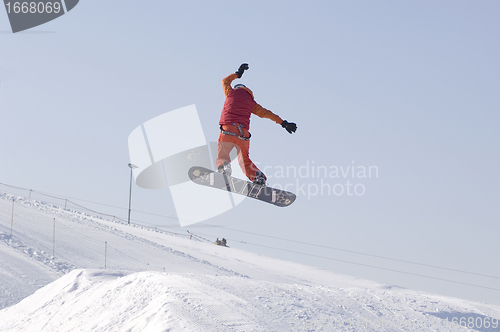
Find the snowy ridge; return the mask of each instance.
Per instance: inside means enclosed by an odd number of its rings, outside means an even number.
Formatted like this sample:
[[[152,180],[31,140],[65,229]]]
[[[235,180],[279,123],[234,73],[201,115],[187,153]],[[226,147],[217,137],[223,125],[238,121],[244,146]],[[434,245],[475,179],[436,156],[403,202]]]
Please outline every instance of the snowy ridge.
[[[13,236],[10,240],[10,231],[13,199],[12,195],[0,195],[0,295],[11,300],[2,302],[5,309],[0,311],[0,331],[471,331],[499,331],[500,307],[429,294],[376,283],[234,249],[230,249],[172,236],[138,227],[133,227],[82,214],[39,202],[31,202],[16,196]],[[55,259],[51,259],[51,231],[52,224],[56,224]],[[103,242],[108,242],[107,270],[104,270]]]

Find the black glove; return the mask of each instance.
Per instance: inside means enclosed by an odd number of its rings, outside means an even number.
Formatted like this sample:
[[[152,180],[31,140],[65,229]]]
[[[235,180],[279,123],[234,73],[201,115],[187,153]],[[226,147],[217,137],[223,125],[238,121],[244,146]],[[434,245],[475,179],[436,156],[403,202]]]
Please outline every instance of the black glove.
[[[294,123],[289,123],[288,121],[284,120],[281,125],[284,128],[291,134],[295,132],[297,128],[296,124]]]
[[[249,68],[248,64],[244,63],[245,64],[240,65],[239,69],[235,72],[238,74],[238,78],[241,78],[245,70],[248,70]]]

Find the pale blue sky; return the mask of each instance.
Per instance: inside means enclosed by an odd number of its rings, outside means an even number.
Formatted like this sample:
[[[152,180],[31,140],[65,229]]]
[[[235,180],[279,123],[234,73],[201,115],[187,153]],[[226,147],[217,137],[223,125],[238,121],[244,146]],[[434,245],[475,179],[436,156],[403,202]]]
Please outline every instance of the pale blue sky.
[[[253,89],[257,102],[299,126],[294,136],[267,119],[252,118],[251,158],[272,169],[310,165],[330,167],[377,166],[378,178],[270,178],[270,184],[315,186],[351,183],[365,186],[364,196],[302,195],[291,207],[283,209],[249,200],[229,212],[188,230],[215,238],[226,237],[234,247],[317,266],[337,272],[411,288],[498,304],[499,292],[236,242],[240,241],[499,289],[500,280],[424,267],[263,237],[233,230],[256,233],[364,253],[500,277],[499,246],[499,151],[500,3],[496,1],[251,1],[118,1],[82,0],[70,13],[25,33],[11,34],[6,12],[0,9],[0,182],[127,208],[129,179],[127,139],[132,130],[146,121],[171,110],[193,104],[197,106],[207,141],[217,141],[219,114],[224,101],[220,80],[245,61],[251,66],[241,81]],[[133,186],[133,208],[170,217],[161,219],[133,212],[132,219],[179,230],[169,191],[146,190]],[[91,205],[96,208],[126,216],[126,211]]]

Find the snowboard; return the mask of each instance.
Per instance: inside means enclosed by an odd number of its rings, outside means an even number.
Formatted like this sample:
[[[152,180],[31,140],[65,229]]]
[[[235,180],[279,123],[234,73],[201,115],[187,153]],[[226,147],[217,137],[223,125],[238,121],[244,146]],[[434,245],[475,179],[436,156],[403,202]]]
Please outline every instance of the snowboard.
[[[189,177],[194,183],[231,192],[249,197],[281,207],[285,207],[291,205],[295,200],[297,196],[293,193],[257,184],[244,180],[230,176],[225,175],[200,166],[194,166],[189,169],[188,174]]]

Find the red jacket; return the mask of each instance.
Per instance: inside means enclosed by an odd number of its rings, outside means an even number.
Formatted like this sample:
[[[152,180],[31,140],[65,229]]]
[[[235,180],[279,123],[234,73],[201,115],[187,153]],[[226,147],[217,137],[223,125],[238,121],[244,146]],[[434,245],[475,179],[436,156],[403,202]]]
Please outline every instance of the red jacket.
[[[283,121],[279,116],[261,106],[255,102],[252,91],[245,87],[246,88],[233,89],[231,86],[231,82],[239,76],[235,72],[222,80],[223,88],[226,98],[219,122],[219,125],[223,125],[235,123],[241,123],[245,128],[249,129],[251,113],[263,118],[268,118],[281,125]]]

